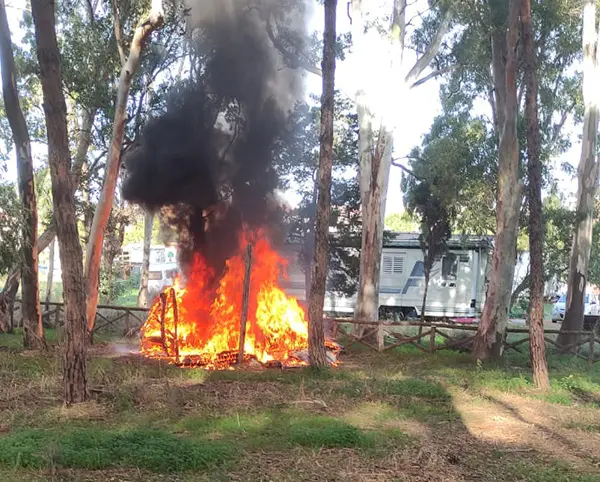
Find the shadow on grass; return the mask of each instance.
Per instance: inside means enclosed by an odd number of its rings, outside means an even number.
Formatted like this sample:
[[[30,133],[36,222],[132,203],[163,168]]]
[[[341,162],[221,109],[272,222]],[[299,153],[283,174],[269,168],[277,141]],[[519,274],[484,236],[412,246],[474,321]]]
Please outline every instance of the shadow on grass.
[[[12,423],[0,438],[0,465],[9,468],[99,470],[114,468],[142,469],[158,473],[202,471],[214,480],[227,480],[227,474],[234,473],[240,480],[258,480],[244,476],[249,465],[261,473],[262,480],[338,480],[340,472],[375,473],[382,468],[396,467],[395,477],[419,480],[423,472],[439,474],[439,480],[591,481],[597,479],[559,462],[547,462],[547,454],[520,455],[513,444],[502,445],[485,442],[470,433],[450,394],[457,389],[477,393],[484,388],[523,393],[531,387],[528,373],[513,357],[500,365],[476,369],[468,355],[445,352],[427,356],[407,347],[382,354],[360,351],[348,353],[341,368],[314,373],[311,369],[213,372],[180,369],[149,362],[140,358],[90,360],[90,386],[97,388],[97,403],[107,411],[97,419],[58,417],[50,412],[58,410],[59,399],[50,408],[43,406],[32,416],[24,416],[29,400],[15,397],[10,406],[13,414],[23,413],[18,424]],[[60,367],[59,360],[0,353],[0,375],[17,384],[27,382],[38,388],[38,380],[52,376],[59,387]],[[568,378],[568,368],[552,369],[557,393],[574,394],[573,387],[595,394],[595,374]],[[281,479],[269,472],[268,466],[253,467],[267,453],[287,470],[299,470],[301,477]],[[335,466],[332,461],[335,454],[342,454],[348,466]],[[298,401],[322,401],[324,405],[294,405]],[[408,425],[417,426],[417,432],[408,430]]]

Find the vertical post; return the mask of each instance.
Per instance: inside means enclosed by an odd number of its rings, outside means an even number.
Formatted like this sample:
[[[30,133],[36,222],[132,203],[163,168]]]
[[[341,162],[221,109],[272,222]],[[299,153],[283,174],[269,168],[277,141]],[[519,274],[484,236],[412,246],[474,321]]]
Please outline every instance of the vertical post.
[[[60,319],[60,314],[61,306],[59,305],[56,306],[55,317],[55,327],[56,329],[59,325]]]
[[[436,332],[436,328],[433,324],[431,327],[429,342],[429,352],[434,354],[435,350],[435,344]]]
[[[125,336],[128,336],[130,332],[130,310],[128,309],[126,310],[125,323],[125,328],[124,332]]]
[[[166,345],[165,326],[166,302],[167,302],[166,295],[162,292],[160,293],[161,307],[160,327],[161,333],[161,341],[165,355],[169,356],[168,350]]]
[[[240,335],[238,357],[237,362],[238,366],[242,364],[244,355],[244,349],[246,330],[246,324],[248,311],[250,282],[251,275],[252,253],[252,244],[249,243],[246,248],[245,267],[245,273],[243,290],[242,308],[240,326]]]
[[[383,328],[383,324],[382,320],[378,320],[377,329],[377,347],[379,352],[382,352],[384,348],[384,339]]]
[[[589,349],[588,353],[589,367],[592,368],[594,363],[595,353],[594,355],[595,345],[595,327],[592,327],[592,329],[589,336]]]
[[[170,292],[171,294],[173,306],[173,319],[174,323],[173,334],[173,339],[175,359],[176,363],[179,363],[179,357],[178,334],[178,308],[176,294],[175,289],[171,288]]]

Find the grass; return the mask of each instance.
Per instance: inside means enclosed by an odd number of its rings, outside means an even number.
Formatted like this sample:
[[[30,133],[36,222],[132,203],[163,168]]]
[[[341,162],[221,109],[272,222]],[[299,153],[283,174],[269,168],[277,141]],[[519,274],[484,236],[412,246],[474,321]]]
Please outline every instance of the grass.
[[[0,480],[110,480],[224,480],[375,480],[596,481],[600,444],[594,437],[600,426],[600,363],[590,369],[585,361],[549,354],[552,389],[548,394],[539,394],[532,385],[526,354],[509,354],[501,363],[474,364],[468,354],[444,351],[429,355],[407,346],[379,354],[360,346],[350,346],[341,367],[314,373],[311,369],[213,372],[179,368],[133,356],[116,356],[113,343],[121,340],[102,340],[87,363],[92,400],[69,409],[62,407],[60,350],[47,355],[21,351],[21,334],[0,335],[0,382],[5,389],[0,395]],[[56,336],[50,329],[46,337],[55,344]]]

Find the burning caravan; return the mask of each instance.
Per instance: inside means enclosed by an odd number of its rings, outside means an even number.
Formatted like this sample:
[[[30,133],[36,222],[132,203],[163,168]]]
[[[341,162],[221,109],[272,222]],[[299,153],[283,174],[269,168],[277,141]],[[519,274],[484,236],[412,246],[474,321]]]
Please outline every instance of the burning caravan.
[[[476,317],[481,313],[485,300],[486,280],[492,248],[492,238],[481,236],[453,236],[448,242],[448,251],[436,260],[431,271],[425,313],[426,317]],[[392,238],[385,241],[382,253],[379,302],[381,314],[405,317],[412,315],[420,316],[424,291],[424,270],[423,257],[417,233],[395,233]],[[325,308],[327,312],[345,315],[354,312],[356,297],[345,297],[328,292],[325,301]],[[305,300],[304,275],[297,263],[291,262],[289,268],[289,280],[286,286],[288,292],[301,300]]]

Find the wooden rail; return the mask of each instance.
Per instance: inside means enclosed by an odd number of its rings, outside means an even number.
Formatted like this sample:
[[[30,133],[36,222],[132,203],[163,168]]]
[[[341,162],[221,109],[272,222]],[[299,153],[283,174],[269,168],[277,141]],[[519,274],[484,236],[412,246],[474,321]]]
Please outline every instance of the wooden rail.
[[[411,345],[427,354],[446,349],[466,349],[474,340],[478,325],[472,324],[437,322],[399,321],[380,320],[376,321],[364,321],[345,318],[326,318],[325,322],[330,328],[332,337],[337,339],[341,331],[349,340],[351,345],[359,343],[379,352],[383,352],[405,345]],[[126,306],[98,305],[96,322],[94,331],[99,331],[125,318],[124,334],[129,336],[136,332],[145,321],[148,308]],[[564,351],[568,351],[578,357],[587,360],[591,366],[600,360],[595,345],[600,339],[593,330],[566,331],[562,333],[578,335],[577,341],[565,347],[559,347]],[[61,315],[64,311],[64,303],[54,302],[40,304],[43,310],[42,316],[50,325],[59,326],[61,322]],[[521,346],[529,341],[529,328],[509,327],[506,331],[507,335],[512,334],[523,335],[517,340],[508,341],[505,336],[504,351],[513,350],[522,354]],[[544,339],[547,345],[558,346],[555,340],[551,339],[548,335],[559,335],[560,329],[544,329]],[[421,328],[421,332],[414,335],[406,335],[392,330],[396,328]],[[109,318],[99,310],[107,310],[122,312],[113,318]],[[359,334],[357,329],[348,331],[340,330],[341,325],[348,325],[363,328]],[[580,348],[587,344],[588,348],[587,356],[580,354]],[[466,336],[457,336],[448,330],[465,332]],[[443,343],[438,343],[439,338],[443,339]],[[14,301],[20,304],[21,300]]]
[[[344,335],[350,339],[350,345],[359,343],[377,351],[382,352],[404,345],[410,345],[426,353],[432,353],[446,349],[465,349],[474,341],[477,325],[429,322],[395,321],[380,320],[376,321],[364,321],[336,318],[327,320],[332,327],[335,338],[340,331],[340,325],[352,325],[356,330],[343,331]],[[580,330],[582,331],[566,331],[562,333],[579,335],[577,341],[561,349],[588,361],[590,366],[599,361],[595,348],[596,338],[595,331]],[[506,335],[513,334],[522,335],[519,340],[509,342],[505,336],[504,351],[512,350],[523,353],[519,346],[529,341],[529,330],[525,328],[507,328]],[[407,335],[393,331],[394,327],[405,328],[410,327],[421,328],[420,334],[412,335]],[[551,339],[547,335],[558,335],[561,331],[557,329],[546,329],[544,340],[549,345],[558,346],[555,340]],[[589,345],[587,357],[581,354],[579,349],[585,344]],[[447,331],[462,331],[467,336],[457,336]],[[438,343],[439,338],[443,339],[442,344]],[[420,341],[426,339],[426,344]]]
[[[146,321],[146,315],[149,309],[141,307],[106,305],[100,304],[96,313],[96,319],[94,332],[99,331],[120,321],[125,320],[124,334],[128,336],[135,332]],[[42,310],[41,316],[44,322],[55,327],[60,326],[64,315],[64,303],[60,302],[43,302],[39,304]],[[118,312],[117,316],[109,318],[99,310],[108,310]],[[20,308],[21,300],[16,298],[15,303],[15,309]]]

